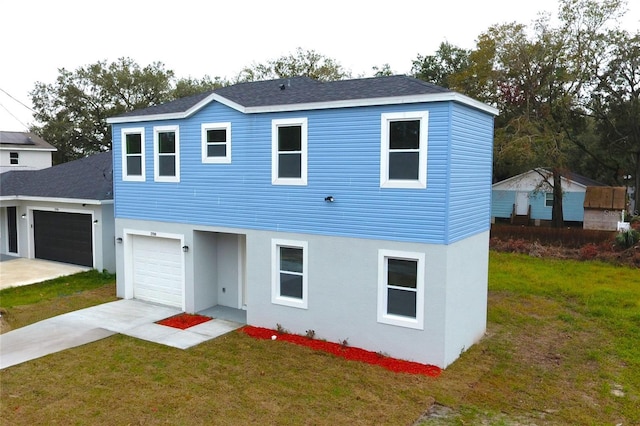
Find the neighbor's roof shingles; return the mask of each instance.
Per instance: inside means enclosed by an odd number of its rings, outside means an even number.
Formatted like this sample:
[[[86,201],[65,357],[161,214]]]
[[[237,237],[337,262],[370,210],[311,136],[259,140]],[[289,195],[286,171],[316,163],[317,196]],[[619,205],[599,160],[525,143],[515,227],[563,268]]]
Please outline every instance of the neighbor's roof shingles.
[[[40,170],[20,171],[10,171],[0,175],[0,196],[4,197],[11,196],[25,196],[51,198],[65,198],[91,200],[113,200],[112,161],[112,152],[105,152]]]
[[[0,131],[0,149],[28,149],[50,151],[57,151],[56,148],[34,133],[28,132]]]

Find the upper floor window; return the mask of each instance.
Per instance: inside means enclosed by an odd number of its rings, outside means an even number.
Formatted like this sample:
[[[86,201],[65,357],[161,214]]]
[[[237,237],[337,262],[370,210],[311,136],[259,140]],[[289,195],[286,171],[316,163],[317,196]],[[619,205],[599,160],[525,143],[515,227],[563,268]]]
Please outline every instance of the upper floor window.
[[[154,127],[154,175],[155,181],[162,182],[180,182],[180,160],[179,137],[179,131],[178,126],[162,126],[160,127]]]
[[[381,114],[381,153],[380,186],[384,188],[426,188],[427,164],[428,111],[419,111],[417,112],[385,113]]]
[[[272,239],[272,303],[307,309],[308,290],[307,287],[307,242],[303,241],[299,241]]]
[[[10,165],[18,165],[19,163],[19,153],[17,152],[11,152],[9,153],[10,161]]]
[[[145,159],[144,128],[128,128],[121,131],[122,149],[122,179],[126,181],[145,181]]]
[[[378,322],[418,329],[423,329],[424,315],[424,267],[425,257],[423,253],[380,249],[379,253],[378,292]]]
[[[205,123],[201,125],[202,151],[202,163],[231,163],[231,122],[224,122],[222,123]]]
[[[272,121],[272,183],[280,185],[307,185],[307,118],[295,118],[293,119],[278,119]]]

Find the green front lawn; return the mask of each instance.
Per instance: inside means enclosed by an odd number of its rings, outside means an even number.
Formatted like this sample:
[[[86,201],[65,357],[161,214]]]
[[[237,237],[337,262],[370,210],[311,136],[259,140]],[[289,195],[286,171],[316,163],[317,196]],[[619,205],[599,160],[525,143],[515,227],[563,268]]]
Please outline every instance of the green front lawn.
[[[640,424],[640,275],[639,270],[591,262],[545,260],[524,256],[491,252],[490,267],[489,320],[487,335],[437,378],[395,373],[279,341],[255,340],[237,331],[184,351],[119,335],[0,371],[0,416],[5,424],[232,424],[343,424],[438,425],[442,424],[539,425]],[[51,308],[62,301],[91,299],[96,303],[115,299],[113,280],[86,291],[61,292],[76,285],[75,276],[49,286],[46,301],[38,302],[24,295],[25,306],[18,295],[0,292],[0,304],[11,316],[19,309],[30,309],[34,318],[52,315]],[[425,414],[431,408],[439,417]]]

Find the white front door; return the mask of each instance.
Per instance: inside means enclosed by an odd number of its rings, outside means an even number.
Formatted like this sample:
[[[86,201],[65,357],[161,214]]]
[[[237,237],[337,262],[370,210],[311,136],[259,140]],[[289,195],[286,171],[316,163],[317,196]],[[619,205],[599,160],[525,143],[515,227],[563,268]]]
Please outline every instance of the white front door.
[[[517,192],[516,195],[516,215],[527,215],[528,213],[529,201],[529,197],[527,192]]]

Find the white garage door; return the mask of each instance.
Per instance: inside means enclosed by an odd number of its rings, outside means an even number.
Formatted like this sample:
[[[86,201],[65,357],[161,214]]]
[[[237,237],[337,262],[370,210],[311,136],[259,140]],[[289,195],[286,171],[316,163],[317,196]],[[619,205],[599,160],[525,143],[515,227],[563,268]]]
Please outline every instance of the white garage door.
[[[155,237],[140,236],[136,235],[132,238],[133,270],[133,278],[134,298],[176,307],[182,308],[183,292],[183,267],[182,263],[183,259],[180,244],[180,240]]]

